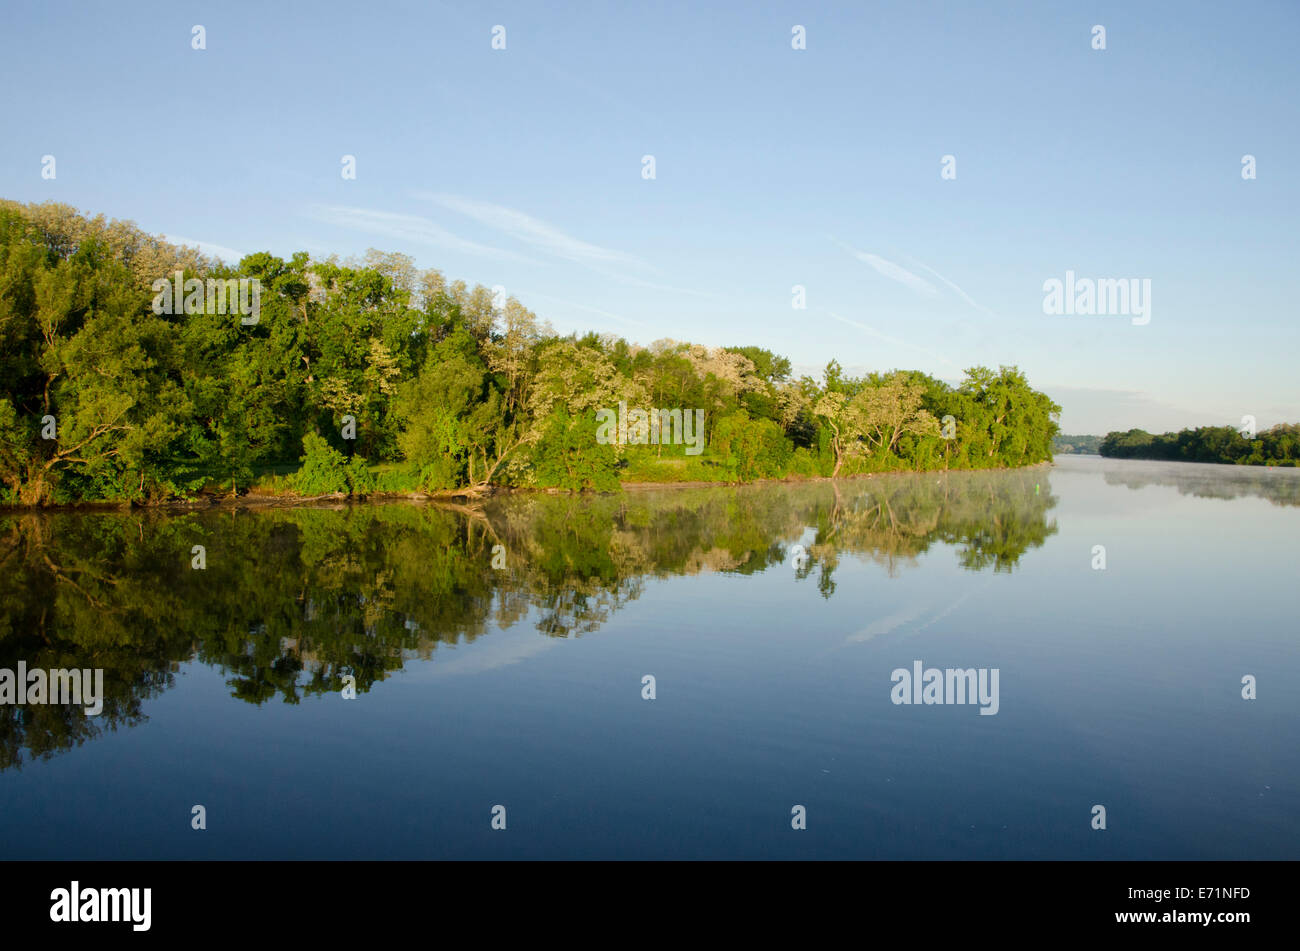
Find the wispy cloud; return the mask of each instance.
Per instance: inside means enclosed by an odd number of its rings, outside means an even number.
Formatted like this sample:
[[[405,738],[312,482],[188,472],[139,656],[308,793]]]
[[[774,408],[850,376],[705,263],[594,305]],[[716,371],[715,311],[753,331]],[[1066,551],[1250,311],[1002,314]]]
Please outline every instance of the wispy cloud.
[[[415,196],[429,201],[500,231],[547,254],[581,264],[592,265],[620,264],[649,269],[650,265],[633,255],[595,245],[574,237],[547,223],[518,210],[495,204],[452,195],[422,192]]]
[[[920,346],[909,343],[899,338],[888,335],[860,322],[843,317],[831,310],[830,316],[841,322],[892,344],[914,350],[922,353],[949,366],[957,366],[953,361],[942,355]]]
[[[954,291],[967,303],[974,308],[992,317],[998,317],[995,313],[972,299],[963,289],[931,267],[914,259],[908,258],[911,264],[928,272],[938,279]]]
[[[846,244],[837,241],[842,247],[859,260],[867,264],[883,276],[906,286],[917,293],[930,297],[938,296],[938,290],[926,280],[897,264],[872,253],[857,250]]]
[[[717,301],[729,301],[735,298],[722,293],[701,291],[654,282],[632,276],[612,272],[602,269],[595,269],[600,273],[623,283],[646,289],[664,291]]]
[[[245,256],[243,252],[218,244],[173,234],[161,234],[162,239],[172,244],[196,248],[207,255],[218,258],[232,264],[237,263]]]
[[[582,265],[603,276],[631,286],[718,301],[728,300],[727,295],[674,286],[615,270],[610,266],[626,266],[652,273],[658,272],[658,268],[635,255],[599,246],[575,237],[550,224],[525,213],[505,206],[452,195],[418,191],[413,197],[429,201],[497,230],[548,255]]]
[[[420,216],[344,206],[312,205],[307,214],[316,220],[343,227],[379,234],[400,240],[429,245],[468,254],[511,259],[533,263],[530,259],[511,251],[496,248],[460,237],[428,219]]]
[[[635,327],[644,328],[650,326],[643,322],[624,317],[618,314],[593,307],[535,292],[521,291],[521,294],[525,294],[530,300],[534,299],[545,300],[563,306],[588,312]]]

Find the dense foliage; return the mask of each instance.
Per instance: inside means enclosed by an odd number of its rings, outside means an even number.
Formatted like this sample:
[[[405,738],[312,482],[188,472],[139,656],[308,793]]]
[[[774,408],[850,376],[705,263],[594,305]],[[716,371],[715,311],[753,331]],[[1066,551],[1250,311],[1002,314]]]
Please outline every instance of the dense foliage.
[[[1279,466],[1300,466],[1300,424],[1279,424],[1248,438],[1234,428],[1226,426],[1185,429],[1177,433],[1153,434],[1138,429],[1108,433],[1101,443],[1100,455],[1121,458]]]
[[[0,501],[35,504],[105,501],[147,503],[213,492],[349,493],[377,490],[478,493],[493,485],[609,489],[630,481],[747,481],[765,477],[837,475],[879,471],[1018,466],[1048,460],[1059,408],[1013,367],[970,369],[958,387],[916,371],[896,371],[849,379],[833,361],[821,380],[791,378],[789,360],[757,347],[712,348],[664,339],[644,347],[609,335],[559,336],[514,298],[497,301],[485,287],[447,281],[437,270],[418,272],[408,256],[369,251],[362,262],[249,254],[233,268],[145,234],[129,223],[84,218],[65,205],[0,202]],[[619,407],[704,413],[698,446],[637,444],[635,439],[601,440],[598,414]],[[158,314],[155,283],[179,271],[187,281],[257,280],[261,306],[254,322],[217,309],[210,300]]]

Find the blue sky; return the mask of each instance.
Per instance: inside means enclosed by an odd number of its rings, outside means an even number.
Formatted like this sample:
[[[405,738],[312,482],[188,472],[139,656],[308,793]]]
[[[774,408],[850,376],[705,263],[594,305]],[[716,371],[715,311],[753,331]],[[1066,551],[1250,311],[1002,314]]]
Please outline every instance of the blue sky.
[[[400,251],[467,283],[500,284],[559,330],[609,330],[643,343],[668,336],[711,345],[760,344],[814,373],[833,357],[852,370],[918,368],[953,381],[971,364],[1016,364],[1062,405],[1066,433],[1221,423],[1300,421],[1297,225],[1300,220],[1300,59],[1295,53],[1300,3],[678,3],[144,3],[68,5],[9,0],[0,41],[1,196],[22,201],[57,200],[223,253]],[[1151,320],[1044,314],[1044,281],[1076,276],[1151,280]],[[956,179],[940,178],[942,156],[956,156]],[[1244,154],[1255,155],[1258,179],[1242,180]],[[40,177],[44,154],[56,156],[57,179]],[[192,25],[204,25],[207,49],[191,49]],[[791,49],[793,25],[806,27],[807,49]],[[793,285],[806,287],[807,309],[791,308]],[[356,156],[356,180],[339,175],[345,154]],[[1106,50],[1092,49],[1093,24],[1106,27]],[[496,24],[506,27],[506,49],[490,48]],[[655,156],[655,179],[641,177],[645,154]]]

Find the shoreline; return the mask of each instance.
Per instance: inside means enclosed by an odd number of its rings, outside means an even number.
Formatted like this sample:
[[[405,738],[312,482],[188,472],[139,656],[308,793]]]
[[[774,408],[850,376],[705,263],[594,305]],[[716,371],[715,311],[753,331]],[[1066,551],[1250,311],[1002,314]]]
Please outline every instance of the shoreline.
[[[42,505],[0,504],[0,513],[28,514],[50,512],[187,511],[219,509],[265,509],[309,506],[339,508],[347,505],[380,502],[421,502],[457,506],[479,504],[488,499],[511,495],[551,495],[618,494],[614,492],[595,492],[543,487],[495,487],[488,491],[449,490],[438,492],[372,492],[361,496],[341,492],[312,496],[258,494],[254,492],[233,496],[206,495],[187,500],[176,499],[144,503],[134,502],[90,501]],[[620,483],[620,491],[642,492],[660,489],[717,488],[739,488],[756,485],[848,482],[888,476],[910,476],[940,473],[1007,472],[1055,466],[1054,459],[1016,467],[961,468],[887,471],[838,476],[798,476],[758,479],[747,482],[710,481],[638,482]]]

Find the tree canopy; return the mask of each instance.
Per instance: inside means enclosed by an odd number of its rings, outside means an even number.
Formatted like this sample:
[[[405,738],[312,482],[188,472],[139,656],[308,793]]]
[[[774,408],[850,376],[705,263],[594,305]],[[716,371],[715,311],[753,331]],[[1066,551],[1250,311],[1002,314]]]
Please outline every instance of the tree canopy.
[[[756,346],[711,347],[668,339],[642,344],[599,333],[560,335],[521,303],[417,267],[408,256],[371,250],[359,261],[251,253],[233,267],[144,233],[130,223],[85,217],[65,205],[0,202],[0,503],[39,505],[99,501],[140,504],[250,491],[305,495],[372,492],[481,493],[495,486],[607,490],[626,482],[722,481],[910,470],[1020,466],[1049,460],[1059,407],[1031,387],[1019,369],[972,367],[956,387],[917,371],[891,370],[852,379],[833,361],[820,380],[793,377],[789,359]],[[179,273],[184,287],[255,281],[260,312],[250,321],[209,300],[159,313],[153,287]],[[618,440],[602,440],[597,415],[620,407],[646,415],[649,430],[618,424]],[[683,446],[680,428],[703,413],[698,447]],[[676,412],[674,438],[658,439],[660,414]]]

